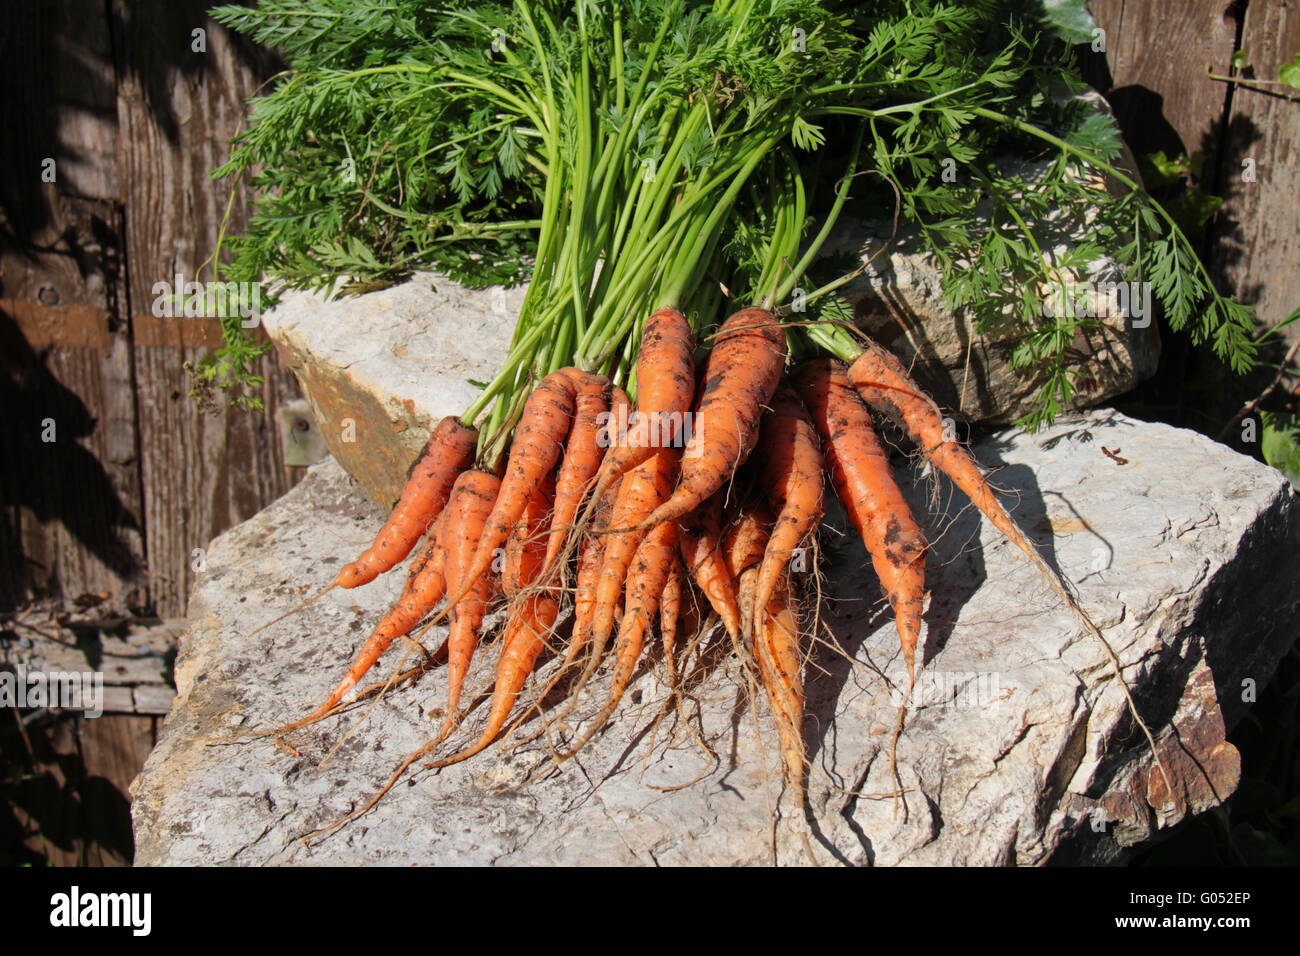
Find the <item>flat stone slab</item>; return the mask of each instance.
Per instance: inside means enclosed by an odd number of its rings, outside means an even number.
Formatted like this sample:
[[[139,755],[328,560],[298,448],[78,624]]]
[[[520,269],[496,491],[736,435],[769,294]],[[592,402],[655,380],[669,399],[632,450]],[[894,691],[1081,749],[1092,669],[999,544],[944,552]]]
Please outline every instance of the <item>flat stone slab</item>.
[[[1280,473],[1191,432],[1099,410],[1064,420],[1037,435],[1000,431],[973,448],[1023,525],[1071,580],[1116,650],[1173,779],[1174,793],[1164,787],[1097,642],[1062,608],[1033,567],[946,482],[898,462],[908,496],[932,539],[923,671],[897,751],[903,798],[896,808],[887,752],[904,671],[893,621],[861,547],[832,513],[820,538],[821,613],[809,616],[806,721],[813,851],[821,863],[1017,865],[1112,859],[1164,826],[1222,801],[1237,784],[1240,759],[1223,732],[1249,708],[1246,680],[1263,692],[1277,661],[1296,640],[1300,589],[1300,520],[1294,495]],[[290,494],[213,542],[176,663],[178,697],[133,791],[137,864],[762,864],[807,862],[781,782],[775,728],[765,700],[751,706],[741,669],[724,640],[708,639],[681,716],[669,705],[661,661],[652,655],[612,722],[576,759],[555,766],[542,737],[507,754],[495,747],[462,764],[434,772],[416,767],[371,811],[327,835],[300,839],[368,802],[404,758],[433,736],[446,692],[442,667],[286,739],[294,750],[262,740],[212,744],[211,739],[284,724],[308,713],[327,694],[404,581],[397,571],[355,592],[335,591],[259,635],[250,631],[305,599],[367,545],[384,517],[333,461],[316,467]],[[497,647],[482,646],[466,689],[466,702],[491,686]],[[579,728],[605,698],[602,680],[567,720]],[[449,747],[476,738],[486,709],[479,703]],[[399,649],[383,659],[375,679],[393,674]]]
[[[342,296],[326,301],[321,294],[287,292],[278,306],[264,314],[263,322],[284,363],[294,372],[330,451],[373,500],[389,506],[397,499],[410,467],[441,417],[462,413],[481,392],[475,381],[490,381],[505,357],[526,288],[472,290],[434,273],[423,272],[398,285],[357,296]]]

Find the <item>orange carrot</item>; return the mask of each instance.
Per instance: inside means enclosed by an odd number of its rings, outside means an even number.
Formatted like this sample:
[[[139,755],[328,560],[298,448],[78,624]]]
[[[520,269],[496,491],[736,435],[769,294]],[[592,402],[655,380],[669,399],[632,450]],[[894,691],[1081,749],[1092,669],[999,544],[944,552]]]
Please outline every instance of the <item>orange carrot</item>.
[[[1102,646],[1112,665],[1132,716],[1143,732],[1166,787],[1172,789],[1171,778],[1160,756],[1150,727],[1142,718],[1127,682],[1123,677],[1121,660],[1099,628],[1079,603],[1069,583],[1042,555],[1005,509],[970,453],[945,432],[943,418],[936,405],[911,378],[898,360],[875,343],[868,341],[865,349],[848,370],[847,377],[865,401],[901,426],[934,466],[945,473],[972,501],[994,526],[1010,539],[1035,565],[1053,590]]]
[[[671,521],[659,525],[645,536],[638,548],[627,575],[625,608],[614,650],[615,661],[609,697],[603,708],[589,723],[582,736],[561,758],[567,758],[578,752],[606,723],[616,708],[633,676],[644,645],[645,635],[652,623],[676,560],[677,538],[677,524]]]
[[[565,652],[562,665],[537,696],[534,708],[538,708],[558,684],[572,673],[573,663],[585,648],[591,636],[591,621],[595,611],[598,585],[606,538],[603,532],[623,481],[619,478],[607,491],[598,504],[594,518],[594,534],[584,534],[580,548],[570,640]],[[544,727],[520,742],[527,743],[544,732]],[[614,392],[622,393],[615,386]]]
[[[798,625],[792,605],[788,576],[783,574],[762,612],[753,639],[755,660],[761,681],[766,691],[777,725],[787,783],[793,790],[797,805],[804,811],[806,804],[803,777],[805,769],[805,749],[802,730],[804,705],[801,652]],[[746,575],[746,586],[752,581],[757,585],[757,572],[751,569]]]
[[[601,466],[593,498],[598,500],[615,479],[648,459],[658,448],[670,446],[674,438],[684,433],[684,415],[690,408],[695,387],[694,372],[695,340],[688,321],[677,309],[664,308],[656,311],[646,321],[637,358],[637,411],[625,430],[614,431],[615,443],[610,445]]]
[[[838,361],[822,360],[802,366],[795,380],[823,443],[826,460],[837,495],[870,554],[876,573],[894,610],[911,687],[915,678],[915,657],[922,622],[926,541],[893,477],[885,450],[878,439],[869,414]]]
[[[504,726],[522,689],[546,645],[559,613],[559,604],[547,593],[529,595],[512,611],[505,633],[487,724],[477,741],[456,754],[433,763],[431,767],[442,767],[465,760],[489,746]]]
[[[430,542],[424,553],[425,558],[418,571],[409,577],[405,590],[395,605],[378,624],[362,647],[346,675],[328,696],[325,702],[307,717],[281,730],[292,729],[317,721],[342,701],[396,639],[409,633],[420,620],[435,607],[445,594],[446,588],[443,574],[444,550],[440,532],[444,519],[441,514],[430,529]]]
[[[346,588],[353,588],[367,583],[393,567],[408,555],[421,535],[445,506],[456,477],[472,464],[478,436],[476,429],[463,425],[455,416],[448,416],[439,423],[408,475],[407,481],[392,513],[373,543],[358,559],[341,569],[334,584]]]
[[[870,342],[868,347],[847,371],[847,379],[867,403],[887,416],[906,431],[927,458],[959,487],[994,525],[1035,562],[1057,590],[1066,591],[1059,575],[1045,560],[1001,504],[970,453],[945,432],[943,418],[937,406],[908,375],[896,358]],[[1066,600],[1077,609],[1072,595],[1065,593]]]
[[[523,588],[532,583],[540,569],[539,564],[541,553],[547,539],[557,484],[554,475],[548,474],[537,487],[507,540],[502,570],[502,588],[506,597],[513,600]]]
[[[755,623],[752,616],[754,591],[757,583],[757,571],[767,547],[772,525],[770,513],[760,501],[751,501],[743,506],[729,528],[723,543],[723,553],[729,570],[737,585],[737,599],[741,613],[740,634],[752,639]],[[755,573],[746,575],[753,568]]]
[[[459,698],[477,642],[479,628],[487,607],[490,577],[481,568],[474,574],[475,543],[480,540],[501,488],[501,480],[489,472],[473,469],[464,472],[457,480],[447,506],[447,518],[443,530],[445,549],[445,575],[448,591],[461,595],[452,608],[448,640],[448,705],[440,739],[446,737],[456,723]]]
[[[411,591],[417,578],[421,572],[435,556],[441,546],[440,541],[441,527],[443,523],[443,511],[438,516],[430,526],[425,537],[425,544],[417,554],[408,567],[407,580],[404,588],[403,595]]]
[[[1042,555],[996,497],[991,486],[970,453],[945,432],[943,418],[936,405],[909,376],[897,359],[871,341],[848,370],[848,377],[865,401],[901,426],[934,466],[945,473],[972,501],[987,518],[1031,560],[1054,591],[1101,645],[1112,665],[1131,714],[1143,732],[1166,787],[1172,792],[1171,778],[1160,756],[1150,727],[1141,716],[1123,673],[1120,659],[1099,628],[1077,600],[1070,584]]]
[[[819,522],[824,512],[823,461],[816,430],[801,400],[787,387],[782,387],[773,400],[771,409],[763,420],[756,457],[759,462],[769,501],[777,514],[756,584],[752,615],[766,606],[779,577],[790,561],[795,550]]]
[[[744,571],[762,561],[772,528],[771,514],[761,501],[750,501],[741,507],[727,529],[722,546],[727,565],[734,579],[738,580]]]
[[[740,632],[740,615],[734,578],[727,566],[722,550],[721,513],[721,497],[717,493],[681,520],[679,537],[681,554],[687,570],[721,619],[726,629],[733,639],[738,639]]]
[[[549,480],[530,501],[510,538],[503,577],[512,598],[522,592],[523,596],[512,602],[504,633],[491,705],[486,726],[477,741],[456,754],[438,761],[431,766],[440,767],[464,760],[486,748],[496,737],[504,726],[518,696],[546,645],[559,613],[559,604],[553,596],[545,592],[526,590],[537,580],[542,568],[554,481]]]
[[[784,331],[774,315],[762,309],[752,308],[735,313],[722,324],[706,366],[703,393],[696,412],[692,437],[682,461],[682,478],[672,497],[647,518],[643,525],[649,529],[664,521],[682,517],[723,486],[745,460],[754,446],[763,406],[773,398],[787,356]]]
[[[445,506],[450,489],[457,476],[472,463],[477,439],[477,430],[462,424],[452,415],[439,422],[419,457],[411,466],[406,483],[392,512],[373,543],[358,559],[341,569],[332,583],[297,606],[255,629],[251,634],[257,634],[308,606],[336,587],[353,588],[366,584],[404,560],[432,522]]]
[[[682,613],[683,573],[680,558],[674,554],[671,558],[671,566],[660,601],[660,631],[665,663],[668,669],[670,686],[676,686],[676,672],[674,660],[675,643],[679,619]]]
[[[578,694],[597,666],[613,627],[617,605],[627,577],[628,569],[646,533],[633,529],[660,503],[668,498],[680,455],[677,449],[665,448],[657,451],[654,455],[624,475],[610,518],[611,531],[606,536],[591,622],[585,634],[577,638],[590,647],[590,657],[574,693]]]
[[[496,502],[475,540],[476,548],[463,566],[462,587],[473,586],[489,567],[497,550],[504,542],[521,515],[539,483],[556,466],[574,415],[576,390],[572,380],[562,372],[555,372],[545,377],[529,396],[514,434],[509,457]],[[452,597],[448,599],[454,606],[464,595],[462,590],[450,585]]]
[[[561,369],[576,386],[576,411],[568,437],[563,459],[556,481],[554,512],[549,539],[543,562],[543,574],[551,567],[569,535],[573,521],[590,480],[600,467],[604,450],[601,446],[601,417],[609,412],[610,383],[604,376],[582,372],[576,369]]]
[[[669,521],[647,535],[638,548],[627,577],[624,615],[620,626],[618,658],[611,698],[621,696],[633,669],[646,633],[650,628],[677,563],[676,553],[678,544],[677,524]]]
[[[580,554],[575,593],[572,636],[564,658],[565,666],[569,665],[583,649],[590,634],[590,626],[596,605],[597,590],[606,537],[603,533],[623,479],[618,479],[606,492],[596,510],[593,527],[595,533],[584,538]]]

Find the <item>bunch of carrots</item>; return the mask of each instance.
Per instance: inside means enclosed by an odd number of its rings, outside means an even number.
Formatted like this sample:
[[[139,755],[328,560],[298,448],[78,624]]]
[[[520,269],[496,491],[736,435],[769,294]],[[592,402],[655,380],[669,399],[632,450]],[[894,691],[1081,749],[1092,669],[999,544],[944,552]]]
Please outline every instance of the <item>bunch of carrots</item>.
[[[508,451],[496,461],[475,460],[476,430],[453,416],[437,426],[386,524],[366,552],[342,569],[331,587],[358,587],[397,565],[421,544],[402,594],[366,641],[346,675],[312,714],[275,732],[298,729],[338,712],[385,650],[427,618],[448,621],[446,714],[437,736],[403,762],[375,801],[416,761],[437,751],[461,723],[460,699],[486,616],[499,593],[507,608],[487,721],[476,741],[429,764],[436,768],[468,759],[500,738],[543,654],[563,660],[536,698],[537,710],[562,681],[568,684],[567,716],[584,687],[603,664],[612,670],[607,701],[577,737],[554,751],[557,761],[572,757],[606,725],[634,677],[657,624],[671,687],[676,685],[682,621],[699,631],[715,624],[689,613],[691,606],[710,608],[763,689],[776,722],[785,781],[803,808],[806,766],[802,669],[806,650],[800,596],[790,568],[792,556],[811,545],[824,514],[826,477],[863,542],[894,612],[910,687],[914,684],[925,597],[926,538],[895,481],[872,412],[894,424],[1024,552],[1095,632],[1065,584],[1010,517],[969,452],[946,434],[942,414],[892,355],[869,341],[858,347],[837,328],[816,329],[839,358],[813,358],[788,369],[787,328],[767,307],[744,308],[721,323],[702,369],[695,369],[696,338],[682,311],[664,306],[648,317],[637,356],[638,402],[599,373],[569,366],[545,376],[527,396]]]
[[[387,648],[446,621],[446,715],[437,736],[400,766],[388,786],[421,757],[442,766],[472,757],[565,691],[564,718],[602,666],[612,669],[608,698],[598,714],[555,750],[560,761],[580,751],[616,711],[656,631],[676,689],[684,650],[717,619],[767,697],[778,727],[785,778],[802,806],[805,784],[803,669],[808,613],[790,563],[814,538],[825,508],[825,477],[861,537],[895,614],[909,685],[915,680],[925,597],[926,537],[893,478],[877,428],[889,421],[1023,551],[1106,650],[1118,676],[1118,660],[1061,577],[1018,528],[967,450],[945,429],[941,412],[896,359],[825,307],[815,320],[800,313],[853,278],[854,272],[805,293],[798,289],[841,216],[865,149],[875,175],[894,188],[896,217],[916,207],[898,151],[914,157],[923,139],[952,150],[977,117],[1033,135],[1036,127],[1001,112],[1014,97],[1019,34],[1001,51],[984,50],[975,26],[987,11],[930,2],[871,27],[864,53],[861,25],[845,5],[804,0],[720,0],[697,10],[678,0],[650,6],[511,2],[481,14],[448,13],[439,22],[445,35],[416,58],[341,73],[325,62],[319,83],[401,84],[399,103],[432,96],[448,124],[470,116],[528,146],[517,177],[545,185],[539,219],[498,225],[537,230],[532,276],[502,368],[467,410],[438,424],[375,543],[339,573],[331,587],[361,587],[414,554],[405,588],[338,683],[313,713],[272,733],[297,729],[339,712]],[[506,611],[488,717],[477,741],[452,753],[440,753],[462,721],[462,693],[490,611],[503,601]],[[248,162],[265,137],[296,139],[298,110],[271,111],[249,134]],[[296,37],[302,11],[273,3],[253,18],[274,38]],[[829,136],[845,148],[843,176],[803,159]],[[1102,154],[1039,131],[1060,152],[1061,164],[1103,164]],[[529,707],[519,704],[530,677],[547,654],[562,662]],[[451,125],[428,135],[448,139],[423,151],[461,150],[468,134]],[[751,304],[718,322],[726,303]],[[991,149],[998,139],[987,129],[976,138]]]

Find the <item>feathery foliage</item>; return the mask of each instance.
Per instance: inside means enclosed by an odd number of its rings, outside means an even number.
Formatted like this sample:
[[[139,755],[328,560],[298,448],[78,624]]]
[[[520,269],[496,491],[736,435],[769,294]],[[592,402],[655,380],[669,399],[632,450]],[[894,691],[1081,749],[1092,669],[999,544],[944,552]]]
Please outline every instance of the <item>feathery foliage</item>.
[[[1027,425],[1048,421],[1071,395],[1070,345],[1097,320],[1045,308],[1052,287],[1087,278],[1090,264],[1110,256],[1129,280],[1149,282],[1174,328],[1185,328],[1240,369],[1251,363],[1251,310],[1218,295],[1183,232],[1113,161],[1120,147],[1112,120],[1068,93],[1080,89],[1068,51],[1087,17],[1077,0],[876,0],[862,5],[822,0],[653,0],[501,2],[446,7],[417,0],[264,0],[255,8],[219,6],[212,16],[233,29],[283,52],[291,66],[254,105],[248,128],[217,175],[252,183],[258,203],[245,235],[232,238],[222,266],[230,279],[334,291],[344,279],[372,286],[419,268],[434,268],[470,285],[530,282],[510,358],[470,413],[491,409],[490,425],[504,422],[514,393],[529,379],[576,360],[628,384],[639,317],[662,303],[677,305],[703,330],[717,320],[727,298],[784,306],[845,203],[837,184],[847,171],[875,171],[852,181],[853,209],[898,210],[943,269],[947,300],[982,331],[1012,331],[1014,364],[1042,369],[1046,383]],[[241,335],[230,336],[224,362],[234,379],[241,376]],[[1031,170],[1008,168],[1006,155],[1040,157]],[[1118,197],[1099,187],[1099,172],[1121,184]]]

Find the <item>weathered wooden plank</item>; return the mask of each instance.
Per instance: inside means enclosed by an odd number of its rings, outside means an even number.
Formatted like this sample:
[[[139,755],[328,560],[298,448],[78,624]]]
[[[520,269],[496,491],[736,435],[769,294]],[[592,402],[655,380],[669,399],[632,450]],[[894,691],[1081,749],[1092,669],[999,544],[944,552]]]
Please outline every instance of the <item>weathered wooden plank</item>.
[[[1198,186],[1211,194],[1218,190],[1221,170],[1231,154],[1225,130],[1229,99],[1227,86],[1208,78],[1207,67],[1227,68],[1235,49],[1242,11],[1257,5],[1203,0],[1152,3],[1142,0],[1090,0],[1089,8],[1106,34],[1105,64],[1099,76],[1095,59],[1086,75],[1093,84],[1099,86],[1111,102],[1128,143],[1139,157],[1162,149],[1169,156],[1202,153],[1204,165]],[[1188,336],[1175,334],[1165,338],[1160,371],[1140,395],[1157,404],[1163,415],[1172,415],[1197,428],[1218,429],[1241,403],[1240,389],[1251,387],[1227,371],[1208,349],[1193,349]],[[1220,276],[1216,284],[1227,295],[1240,296],[1232,281]],[[1204,254],[1214,256],[1214,236],[1211,232],[1200,245]]]
[[[213,250],[232,184],[212,182],[208,173],[228,156],[229,140],[243,121],[246,101],[273,67],[268,56],[238,43],[205,15],[206,0],[130,3],[114,0],[110,6],[119,65],[119,179],[132,185],[126,196],[126,244],[131,267],[130,299],[134,313],[147,313],[156,296],[155,283],[211,279],[211,271],[198,272]],[[294,394],[292,380],[270,360],[263,365],[265,414],[251,416],[231,410],[219,399],[215,414],[199,415],[188,397],[191,382],[182,365],[200,358],[208,343],[196,341],[188,319],[159,322],[154,334],[174,347],[135,350],[135,376],[140,425],[141,468],[151,595],[159,614],[181,614],[195,573],[193,553],[223,529],[251,515],[290,487],[293,478],[283,464],[273,425],[280,399]],[[247,216],[247,196],[240,190],[232,209],[231,230],[237,230]]]
[[[20,734],[17,729],[17,710],[2,713],[5,724],[0,730],[4,735],[7,755],[24,770],[24,776],[10,791],[11,813],[22,834],[27,835],[22,844],[31,854],[53,866],[77,866],[81,861],[83,843],[79,818],[79,804],[74,786],[70,782],[77,760],[76,717],[69,715],[55,720],[35,723]],[[14,755],[22,748],[21,762]]]
[[[30,771],[14,790],[12,812],[19,826],[34,834],[24,841],[29,852],[55,866],[129,866],[133,856],[129,787],[156,741],[157,717],[112,714],[89,720],[66,715],[32,723],[19,745],[32,747]],[[18,736],[11,723],[5,730],[5,745]]]
[[[1091,0],[1088,6],[1105,35],[1105,52],[1110,74],[1111,88],[1103,89],[1136,156],[1164,149],[1169,154],[1204,152],[1208,168],[1214,168],[1225,101],[1224,87],[1206,77],[1207,64],[1229,62],[1237,35],[1232,5],[1220,0],[1181,0],[1177,3],[1153,3],[1148,0]]]
[[[134,712],[139,714],[166,715],[177,693],[173,687],[152,684],[136,686],[132,690]]]
[[[1226,199],[1215,225],[1215,264],[1242,300],[1255,304],[1260,321],[1273,326],[1300,305],[1300,162],[1300,104],[1281,96],[1237,86],[1232,97],[1228,146],[1221,168],[1219,191]],[[1250,3],[1246,9],[1241,46],[1260,79],[1276,80],[1279,66],[1300,51],[1300,3],[1295,0],[1272,0],[1266,3]],[[1300,330],[1294,326],[1285,331],[1292,343]],[[1227,73],[1225,61],[1217,64],[1219,73]]]
[[[0,117],[8,134],[0,138],[0,268],[0,296],[54,305],[106,299],[105,283],[115,280],[118,244],[116,236],[116,100],[110,36],[105,8],[99,0],[15,0],[0,9]]]
[[[38,352],[54,347],[98,349],[108,355],[115,341],[111,328],[116,317],[108,310],[86,305],[46,306],[34,301],[0,298],[0,307],[17,325],[31,349]],[[219,319],[200,316],[182,319],[159,317],[146,313],[131,315],[133,348],[214,348],[223,341]]]
[[[128,686],[106,686],[103,691],[102,708],[106,714],[131,713],[135,711],[133,688]]]
[[[41,284],[41,297],[52,305],[20,300],[0,302],[0,336],[4,342],[6,416],[0,430],[6,453],[2,479],[7,533],[23,543],[0,559],[12,597],[33,588],[73,596],[87,591],[111,593],[113,606],[121,610],[141,603],[135,588],[145,564],[139,518],[141,497],[136,459],[135,405],[132,396],[129,338],[107,307],[108,283],[75,283],[55,270],[43,274],[35,269],[21,277]],[[102,279],[121,270],[112,257],[95,254],[86,259],[95,266],[87,276]],[[55,329],[66,335],[71,345],[42,340],[41,331]]]
[[[134,416],[130,390],[120,380],[129,376],[129,347],[123,338],[114,336],[109,354],[86,348],[52,348],[41,358],[32,353],[11,355],[31,372],[21,414],[2,440],[12,454],[6,500],[16,502],[22,512],[24,550],[28,558],[44,566],[29,566],[30,580],[41,590],[71,598],[86,592],[108,594],[107,603],[116,610],[141,605],[139,590],[144,566],[134,442]]]
[[[91,865],[127,865],[135,854],[131,827],[129,789],[156,741],[157,718],[152,716],[106,715],[80,723],[81,750],[86,776],[81,791],[88,832],[95,835],[95,842],[88,847],[87,858]]]
[[[108,591],[119,610],[140,603],[133,586],[144,568],[130,347],[121,301],[124,271],[117,200],[115,75],[106,9],[96,0],[21,1],[0,10],[0,68],[4,81],[4,128],[22,133],[0,138],[0,297],[6,414],[0,432],[6,453],[0,471],[4,516],[0,523],[0,590],[6,600],[20,599],[33,589],[75,594]],[[62,343],[30,335],[34,329],[58,329]]]

